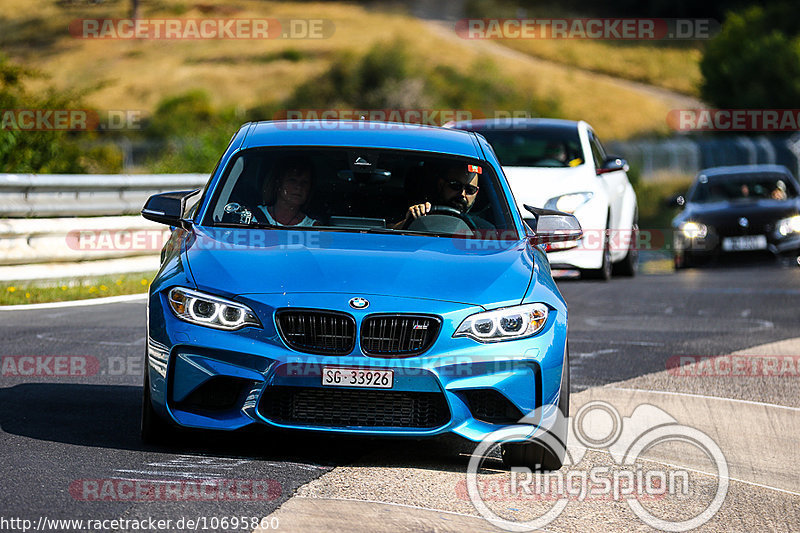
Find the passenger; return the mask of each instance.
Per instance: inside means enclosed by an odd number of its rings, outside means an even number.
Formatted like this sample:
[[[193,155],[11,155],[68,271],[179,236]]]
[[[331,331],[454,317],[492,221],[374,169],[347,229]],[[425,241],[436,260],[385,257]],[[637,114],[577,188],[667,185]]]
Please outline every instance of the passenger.
[[[770,197],[775,200],[786,200],[787,198],[786,189],[786,185],[782,180],[778,180],[775,189],[771,192]]]
[[[259,210],[256,214],[257,221],[279,226],[297,226],[301,227],[319,225],[318,221],[306,215],[303,211],[311,192],[313,181],[313,166],[305,159],[298,157],[290,157],[278,162],[276,168],[273,179],[265,181],[263,196],[264,204],[258,206]]]

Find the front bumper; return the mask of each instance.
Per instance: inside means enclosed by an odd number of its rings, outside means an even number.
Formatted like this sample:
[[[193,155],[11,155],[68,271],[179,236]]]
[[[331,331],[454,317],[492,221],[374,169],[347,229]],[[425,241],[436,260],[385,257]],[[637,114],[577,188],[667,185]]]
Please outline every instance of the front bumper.
[[[746,253],[750,251],[757,253],[771,253],[776,256],[800,253],[800,235],[794,233],[783,237],[774,231],[770,231],[721,235],[713,226],[708,226],[707,235],[702,238],[689,238],[679,229],[673,229],[673,250],[675,255],[686,255],[698,257],[708,257],[731,253]],[[730,237],[745,237],[763,234],[766,238],[766,248],[755,250],[724,250],[723,245],[723,239]]]
[[[355,349],[346,356],[329,356],[300,353],[286,347],[270,320],[264,320],[264,329],[250,328],[229,332],[192,325],[175,318],[159,293],[151,294],[148,330],[148,369],[154,408],[164,417],[186,427],[232,430],[252,425],[366,435],[427,437],[451,432],[473,441],[531,414],[524,422],[534,430],[548,430],[555,420],[566,342],[566,312],[552,310],[542,331],[529,339],[483,344],[467,338],[451,338],[452,333],[465,317],[482,309],[461,304],[375,296],[368,296],[372,306],[366,311],[348,310],[360,326],[362,317],[376,312],[429,313],[434,303],[443,328],[431,347],[419,356],[396,359],[365,356],[357,341]],[[322,386],[322,368],[331,366],[350,369],[377,369],[394,371],[393,389]],[[342,295],[270,295],[270,306],[253,301],[246,301],[261,317],[274,316],[274,309],[291,306],[333,309]]]

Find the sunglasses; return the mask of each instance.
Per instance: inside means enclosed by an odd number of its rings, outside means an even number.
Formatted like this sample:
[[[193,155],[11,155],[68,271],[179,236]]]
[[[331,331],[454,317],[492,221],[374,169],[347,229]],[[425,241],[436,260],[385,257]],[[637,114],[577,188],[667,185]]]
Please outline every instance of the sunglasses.
[[[463,191],[468,195],[473,195],[477,193],[480,187],[472,185],[463,183],[457,180],[452,180],[447,182],[448,187],[455,192],[460,193]]]

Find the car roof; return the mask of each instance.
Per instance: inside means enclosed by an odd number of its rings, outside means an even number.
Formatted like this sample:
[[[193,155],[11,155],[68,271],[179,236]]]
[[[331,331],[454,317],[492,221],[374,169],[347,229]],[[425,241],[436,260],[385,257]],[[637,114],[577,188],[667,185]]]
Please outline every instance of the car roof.
[[[782,174],[792,176],[791,172],[784,165],[770,164],[758,164],[754,165],[737,165],[712,167],[700,170],[698,176],[714,177],[725,176],[732,176],[748,174]]]
[[[542,118],[497,118],[493,119],[479,119],[464,121],[449,122],[444,127],[472,131],[491,130],[519,130],[538,129],[561,130],[576,130],[581,125],[582,121],[575,121],[562,119]]]
[[[404,123],[360,121],[288,120],[286,121],[265,121],[246,124],[241,127],[249,129],[241,148],[280,146],[318,146],[374,148],[416,150],[484,159],[474,135],[468,132],[438,127]]]

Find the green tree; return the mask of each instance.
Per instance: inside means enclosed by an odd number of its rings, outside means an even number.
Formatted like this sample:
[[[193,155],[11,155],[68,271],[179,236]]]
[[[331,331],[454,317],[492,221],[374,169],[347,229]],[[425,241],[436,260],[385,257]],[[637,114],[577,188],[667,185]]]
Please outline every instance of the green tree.
[[[81,173],[87,171],[79,147],[69,137],[69,133],[64,131],[32,131],[16,129],[11,121],[0,129],[0,171],[19,173]],[[32,95],[26,92],[22,84],[24,78],[32,76],[33,73],[11,62],[4,56],[0,55],[0,112],[14,114],[14,110],[29,109],[60,109],[79,108],[71,97],[51,92],[44,96]]]
[[[795,108],[800,100],[800,28],[795,23],[796,19],[788,5],[778,4],[765,9],[759,6],[751,7],[740,13],[730,13],[720,32],[708,45],[701,62],[701,70],[704,80],[701,90],[703,99],[713,105],[723,108]]]

